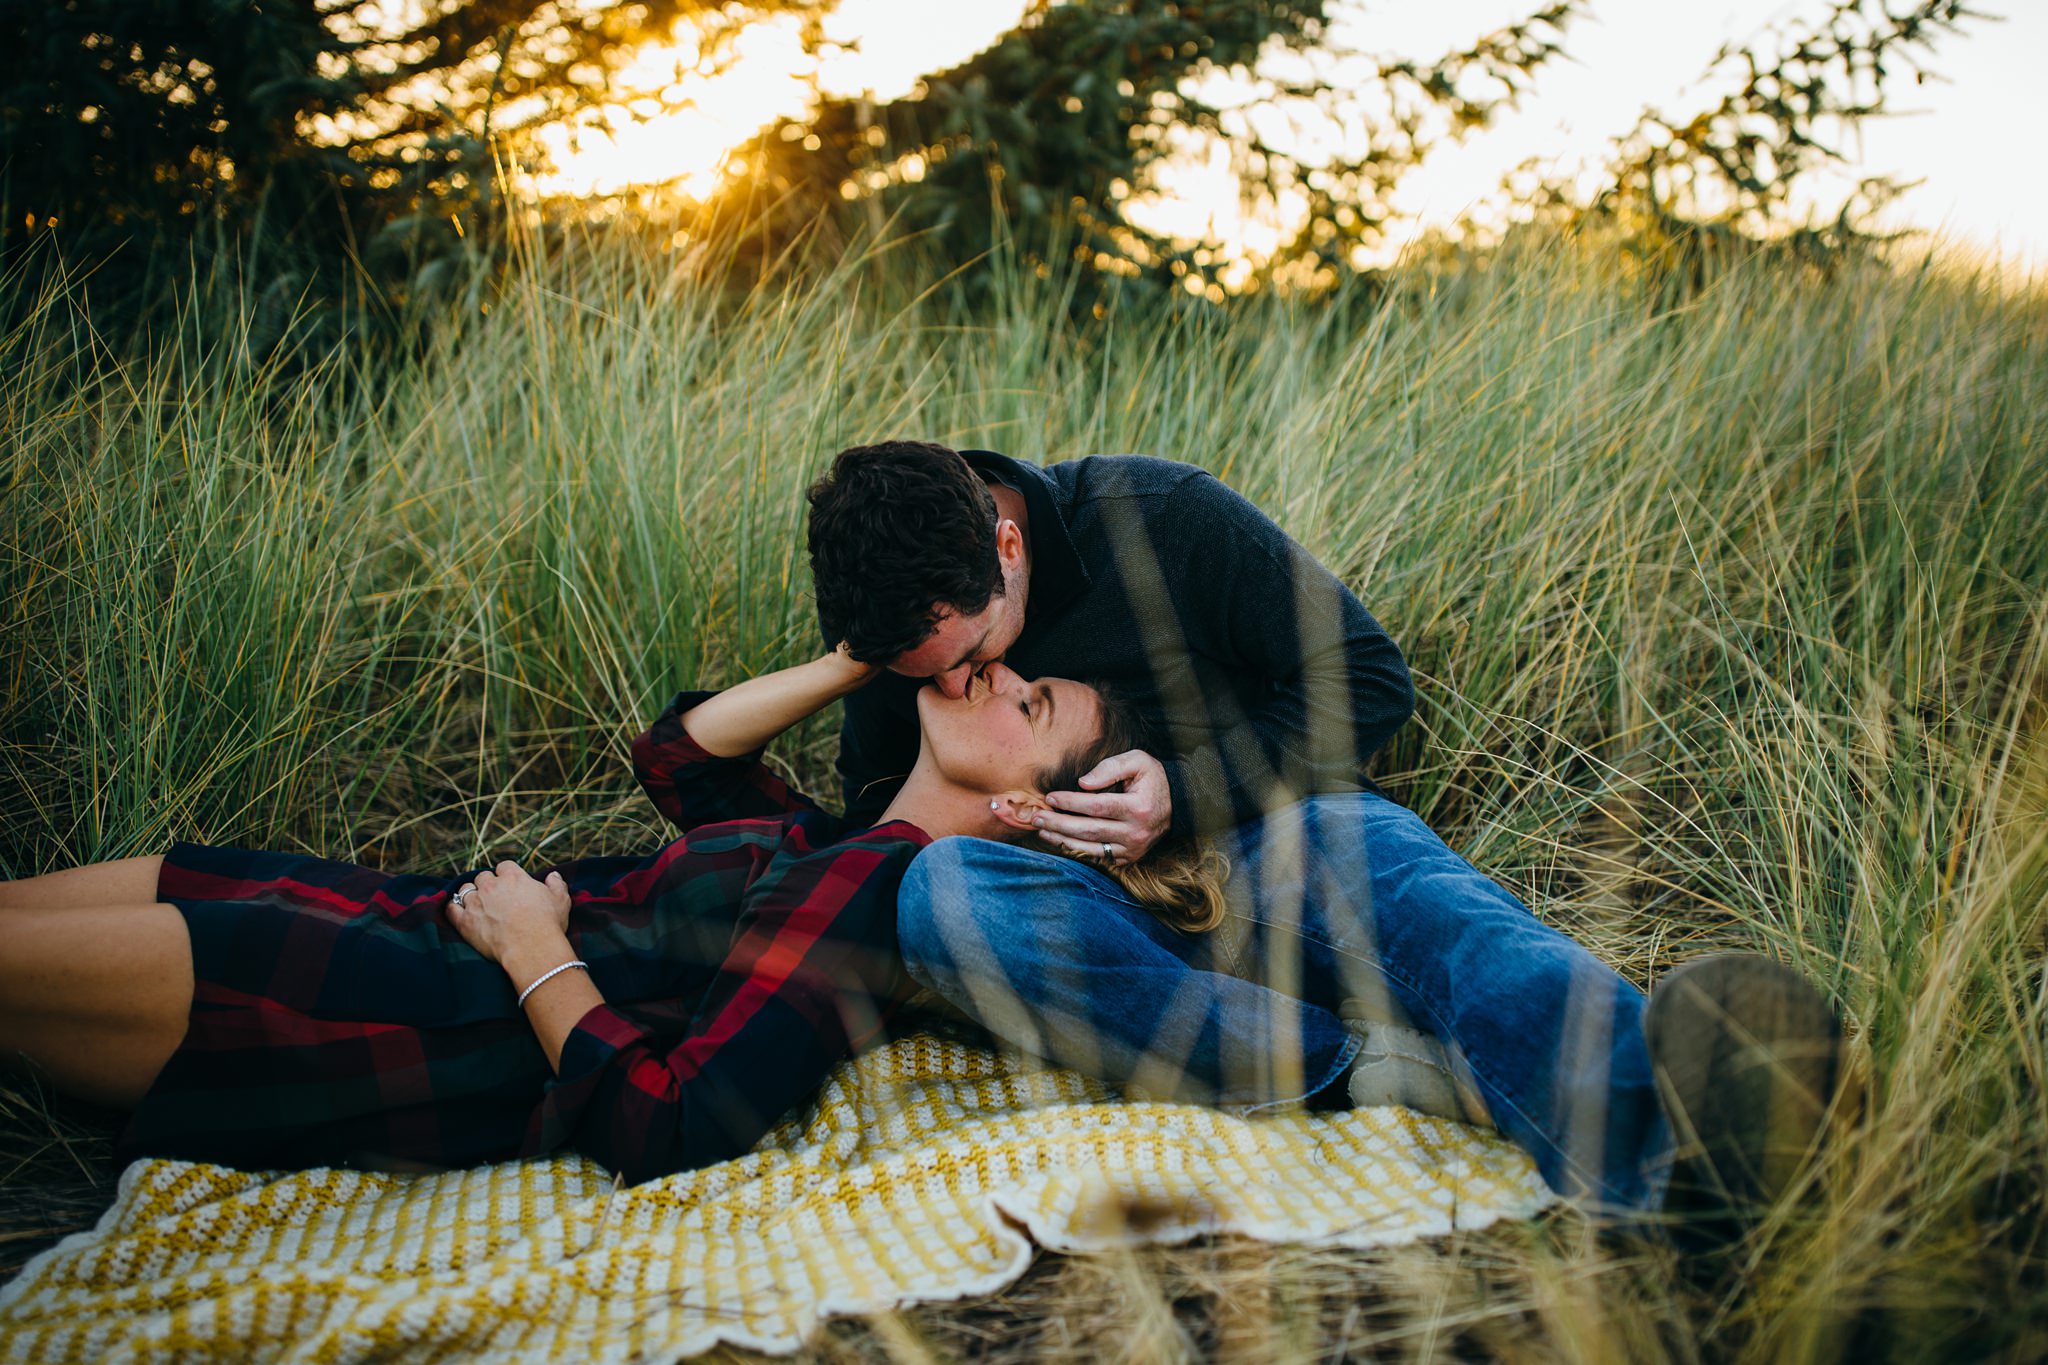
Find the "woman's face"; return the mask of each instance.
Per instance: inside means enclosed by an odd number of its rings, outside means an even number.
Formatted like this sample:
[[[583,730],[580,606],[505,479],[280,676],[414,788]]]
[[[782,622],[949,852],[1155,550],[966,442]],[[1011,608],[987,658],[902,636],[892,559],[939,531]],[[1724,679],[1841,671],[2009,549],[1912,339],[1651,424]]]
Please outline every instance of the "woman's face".
[[[1035,789],[1038,773],[1059,763],[1101,733],[1100,699],[1092,688],[1069,679],[1045,678],[1030,683],[1001,662],[986,665],[970,682],[963,698],[951,699],[929,684],[916,693],[923,751],[940,775],[956,786],[990,794]]]

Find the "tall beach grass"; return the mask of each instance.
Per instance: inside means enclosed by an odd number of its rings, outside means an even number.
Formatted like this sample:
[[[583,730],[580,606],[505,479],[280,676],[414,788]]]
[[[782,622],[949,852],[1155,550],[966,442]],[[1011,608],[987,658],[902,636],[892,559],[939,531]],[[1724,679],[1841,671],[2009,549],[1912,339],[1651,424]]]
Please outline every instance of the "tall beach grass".
[[[1317,305],[1130,299],[1096,311],[1074,306],[1073,282],[1006,270],[973,307],[931,289],[908,251],[798,261],[738,283],[702,261],[607,241],[530,254],[490,305],[405,355],[263,356],[237,290],[196,291],[189,314],[140,339],[96,335],[86,285],[10,301],[0,376],[0,878],[161,849],[173,838],[287,848],[405,869],[648,848],[665,836],[629,780],[624,745],[674,690],[799,660],[818,645],[803,550],[803,487],[836,448],[914,434],[1044,460],[1135,450],[1201,463],[1256,500],[1352,585],[1410,656],[1421,709],[1376,770],[1459,849],[1639,983],[1713,945],[1771,952],[1820,983],[1848,1020],[1868,1086],[1862,1122],[1835,1144],[1816,1202],[1787,1210],[1748,1247],[1739,1295],[1691,1288],[1661,1251],[1603,1243],[1573,1216],[1368,1258],[1229,1245],[1054,1264],[1007,1299],[834,1329],[821,1354],[970,1354],[998,1322],[1020,1352],[1084,1355],[1103,1330],[1163,1355],[1209,1349],[1288,1359],[1352,1350],[1428,1358],[2022,1358],[2048,1351],[2044,928],[2048,928],[2048,297],[1933,268],[1852,267],[1825,279],[1759,257],[1674,302],[1608,241],[1529,237],[1480,262],[1397,273],[1384,290]],[[821,718],[779,751],[801,783],[829,793],[832,724]]]

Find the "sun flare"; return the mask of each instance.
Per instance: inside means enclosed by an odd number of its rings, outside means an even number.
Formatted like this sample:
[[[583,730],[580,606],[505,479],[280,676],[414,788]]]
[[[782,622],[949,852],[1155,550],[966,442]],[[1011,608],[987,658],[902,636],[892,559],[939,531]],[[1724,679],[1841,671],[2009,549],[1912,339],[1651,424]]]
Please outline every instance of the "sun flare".
[[[822,20],[824,43],[808,51],[796,19],[776,15],[750,22],[718,53],[705,52],[686,25],[670,41],[639,52],[617,76],[620,101],[530,132],[542,156],[523,184],[542,198],[596,199],[643,191],[698,202],[713,196],[734,171],[732,150],[778,119],[799,116],[817,96],[899,99],[922,77],[954,65],[987,46],[1048,0],[844,0]],[[1393,218],[1365,264],[1384,264],[1420,232],[1465,221],[1498,227],[1513,215],[1503,184],[1523,167],[1540,166],[1582,181],[1647,101],[1694,80],[1715,48],[1758,29],[1783,0],[1724,0],[1677,21],[1623,11],[1574,35],[1574,63],[1550,72],[1511,120],[1439,149],[1392,192]],[[1940,54],[1952,80],[1914,92],[1920,116],[1882,121],[1856,133],[1848,165],[1821,168],[1802,189],[1802,205],[1825,220],[1864,176],[1887,174],[1919,185],[1873,220],[1882,229],[1936,224],[1956,244],[1998,251],[2011,273],[2040,269],[2043,190],[2037,180],[2009,175],[1998,161],[2002,140],[1980,136],[2002,90],[2019,88],[2014,45],[1963,44]],[[1217,242],[1233,257],[1263,257],[1299,222],[1301,203],[1245,205],[1222,147],[1193,146],[1156,169],[1156,184],[1122,205],[1133,224],[1170,237]],[[1499,0],[1446,0],[1442,5],[1371,13],[1371,39],[1381,50],[1413,57],[1441,51],[1509,17]]]
[[[829,96],[865,95],[884,101],[901,97],[925,74],[964,59],[1019,23],[1031,0],[846,0],[822,21],[826,42],[817,52],[806,51],[798,23],[785,15],[756,21],[735,35],[728,51],[706,53],[685,25],[670,42],[643,50],[618,74],[618,86],[634,94],[570,124],[550,124],[535,133],[549,168],[529,181],[534,190],[546,196],[597,197],[654,187],[698,201],[714,193],[728,173],[731,150],[776,120],[800,115],[817,93]]]

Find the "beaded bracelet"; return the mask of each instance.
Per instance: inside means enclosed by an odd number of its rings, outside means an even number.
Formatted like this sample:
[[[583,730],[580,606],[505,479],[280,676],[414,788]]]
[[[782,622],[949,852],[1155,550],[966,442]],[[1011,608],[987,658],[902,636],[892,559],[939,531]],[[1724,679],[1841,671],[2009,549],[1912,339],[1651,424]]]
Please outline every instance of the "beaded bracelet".
[[[523,1008],[528,998],[540,986],[555,976],[570,969],[590,970],[588,964],[580,960],[572,960],[561,964],[544,973],[528,985],[518,996],[517,1007]]]

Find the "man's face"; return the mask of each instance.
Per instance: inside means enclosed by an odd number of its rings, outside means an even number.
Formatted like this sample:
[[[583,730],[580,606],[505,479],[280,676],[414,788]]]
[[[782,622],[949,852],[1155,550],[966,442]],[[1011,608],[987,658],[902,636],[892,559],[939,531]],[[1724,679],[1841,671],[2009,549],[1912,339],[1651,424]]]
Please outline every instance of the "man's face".
[[[982,611],[965,616],[941,606],[933,633],[918,646],[896,657],[888,666],[892,672],[915,678],[928,678],[948,699],[964,698],[971,677],[986,664],[1002,659],[1023,630],[1029,582],[1025,574],[1022,535],[1014,522],[1005,521],[998,531],[998,553],[1002,567],[1004,592],[991,598]]]

